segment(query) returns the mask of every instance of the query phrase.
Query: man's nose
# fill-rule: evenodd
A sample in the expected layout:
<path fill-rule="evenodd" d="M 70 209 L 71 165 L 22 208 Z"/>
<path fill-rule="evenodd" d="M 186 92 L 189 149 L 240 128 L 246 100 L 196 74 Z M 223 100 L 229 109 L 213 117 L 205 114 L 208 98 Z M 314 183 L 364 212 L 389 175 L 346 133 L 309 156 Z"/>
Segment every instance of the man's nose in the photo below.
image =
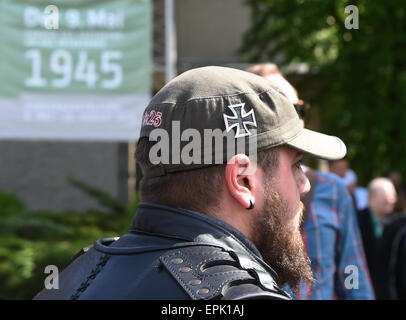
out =
<path fill-rule="evenodd" d="M 311 188 L 310 182 L 307 176 L 304 172 L 303 169 L 301 175 L 300 179 L 299 190 L 301 196 L 309 192 Z"/>

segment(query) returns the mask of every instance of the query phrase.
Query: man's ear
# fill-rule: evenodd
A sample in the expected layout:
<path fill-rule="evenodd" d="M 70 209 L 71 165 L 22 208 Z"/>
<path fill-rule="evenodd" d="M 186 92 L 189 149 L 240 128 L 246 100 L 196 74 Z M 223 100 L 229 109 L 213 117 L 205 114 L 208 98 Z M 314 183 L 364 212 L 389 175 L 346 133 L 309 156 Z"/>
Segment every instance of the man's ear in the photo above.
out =
<path fill-rule="evenodd" d="M 256 187 L 258 183 L 258 178 L 256 174 L 252 174 L 252 170 L 250 170 L 253 165 L 250 160 L 249 157 L 243 154 L 237 154 L 231 158 L 227 165 L 226 164 L 225 175 L 226 187 L 230 194 L 242 207 L 247 209 L 251 207 L 255 202 L 255 193 Z M 246 173 L 249 172 L 250 174 Z"/>

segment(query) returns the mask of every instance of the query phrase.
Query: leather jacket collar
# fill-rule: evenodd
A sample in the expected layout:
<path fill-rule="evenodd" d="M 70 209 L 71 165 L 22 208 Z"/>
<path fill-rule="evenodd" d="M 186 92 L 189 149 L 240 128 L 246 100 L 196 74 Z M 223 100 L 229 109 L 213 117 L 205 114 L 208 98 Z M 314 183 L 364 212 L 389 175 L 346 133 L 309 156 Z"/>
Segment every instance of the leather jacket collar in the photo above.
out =
<path fill-rule="evenodd" d="M 141 233 L 180 240 L 197 244 L 215 245 L 229 251 L 235 252 L 241 266 L 248 269 L 255 269 L 259 275 L 260 281 L 265 287 L 273 288 L 278 277 L 276 273 L 269 265 L 264 262 L 260 253 L 253 243 L 239 231 L 230 225 L 220 220 L 202 213 L 152 203 L 142 202 L 139 205 L 131 224 L 130 232 Z M 271 277 L 266 274 L 267 272 Z"/>
<path fill-rule="evenodd" d="M 230 236 L 235 239 L 261 259 L 262 257 L 255 245 L 245 236 L 239 231 L 227 223 L 202 213 L 148 202 L 141 202 L 138 206 L 137 211 L 133 218 L 129 232 L 137 232 L 168 237 L 186 241 L 195 241 L 201 234 L 209 234 L 218 239 Z"/>
<path fill-rule="evenodd" d="M 130 232 L 138 232 L 153 235 L 157 235 L 187 241 L 197 241 L 202 240 L 202 235 L 210 234 L 216 239 L 223 239 L 230 236 L 246 249 L 250 251 L 262 260 L 261 254 L 252 242 L 244 235 L 239 231 L 230 225 L 216 218 L 200 213 L 192 211 L 153 203 L 141 202 L 138 207 L 137 211 L 131 223 Z"/>

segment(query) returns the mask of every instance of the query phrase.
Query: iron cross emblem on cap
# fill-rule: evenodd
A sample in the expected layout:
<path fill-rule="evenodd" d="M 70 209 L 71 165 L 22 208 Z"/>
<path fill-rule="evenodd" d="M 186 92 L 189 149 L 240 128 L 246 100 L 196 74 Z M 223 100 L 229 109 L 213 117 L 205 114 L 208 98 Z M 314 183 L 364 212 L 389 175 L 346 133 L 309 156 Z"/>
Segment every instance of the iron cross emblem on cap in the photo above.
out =
<path fill-rule="evenodd" d="M 230 116 L 223 114 L 225 125 L 228 133 L 233 127 L 236 127 L 236 131 L 235 138 L 251 135 L 251 134 L 247 127 L 247 123 L 257 128 L 254 111 L 253 109 L 246 113 L 244 109 L 245 102 L 240 104 L 230 105 L 228 106 L 233 113 L 234 116 Z"/>

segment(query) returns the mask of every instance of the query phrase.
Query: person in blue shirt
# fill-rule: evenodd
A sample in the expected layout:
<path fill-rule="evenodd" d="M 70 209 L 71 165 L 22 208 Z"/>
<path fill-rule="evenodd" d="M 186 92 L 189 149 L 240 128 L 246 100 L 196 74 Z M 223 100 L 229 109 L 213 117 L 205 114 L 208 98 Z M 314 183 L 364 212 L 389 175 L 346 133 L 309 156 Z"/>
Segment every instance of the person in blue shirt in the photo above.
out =
<path fill-rule="evenodd" d="M 302 281 L 295 299 L 371 299 L 375 298 L 367 265 L 355 211 L 352 200 L 345 185 L 336 175 L 326 172 L 312 171 L 315 177 L 311 183 L 314 190 L 310 205 L 306 210 L 302 234 L 311 263 L 313 274 L 316 281 L 313 285 Z"/>
<path fill-rule="evenodd" d="M 302 235 L 307 253 L 311 261 L 312 272 L 315 279 L 314 284 L 308 281 L 300 283 L 294 294 L 290 288 L 285 288 L 295 299 L 304 300 L 357 299 L 370 300 L 375 298 L 367 265 L 356 214 L 352 200 L 347 188 L 340 178 L 334 174 L 326 172 L 315 171 L 309 168 L 304 168 L 311 184 L 311 190 L 302 200 L 306 206 L 302 223 Z M 280 87 L 286 96 L 290 98 L 303 121 L 303 125 L 308 105 L 298 98 L 297 91 L 281 74 L 276 65 L 267 63 L 253 66 L 248 70 L 268 79 Z"/>

